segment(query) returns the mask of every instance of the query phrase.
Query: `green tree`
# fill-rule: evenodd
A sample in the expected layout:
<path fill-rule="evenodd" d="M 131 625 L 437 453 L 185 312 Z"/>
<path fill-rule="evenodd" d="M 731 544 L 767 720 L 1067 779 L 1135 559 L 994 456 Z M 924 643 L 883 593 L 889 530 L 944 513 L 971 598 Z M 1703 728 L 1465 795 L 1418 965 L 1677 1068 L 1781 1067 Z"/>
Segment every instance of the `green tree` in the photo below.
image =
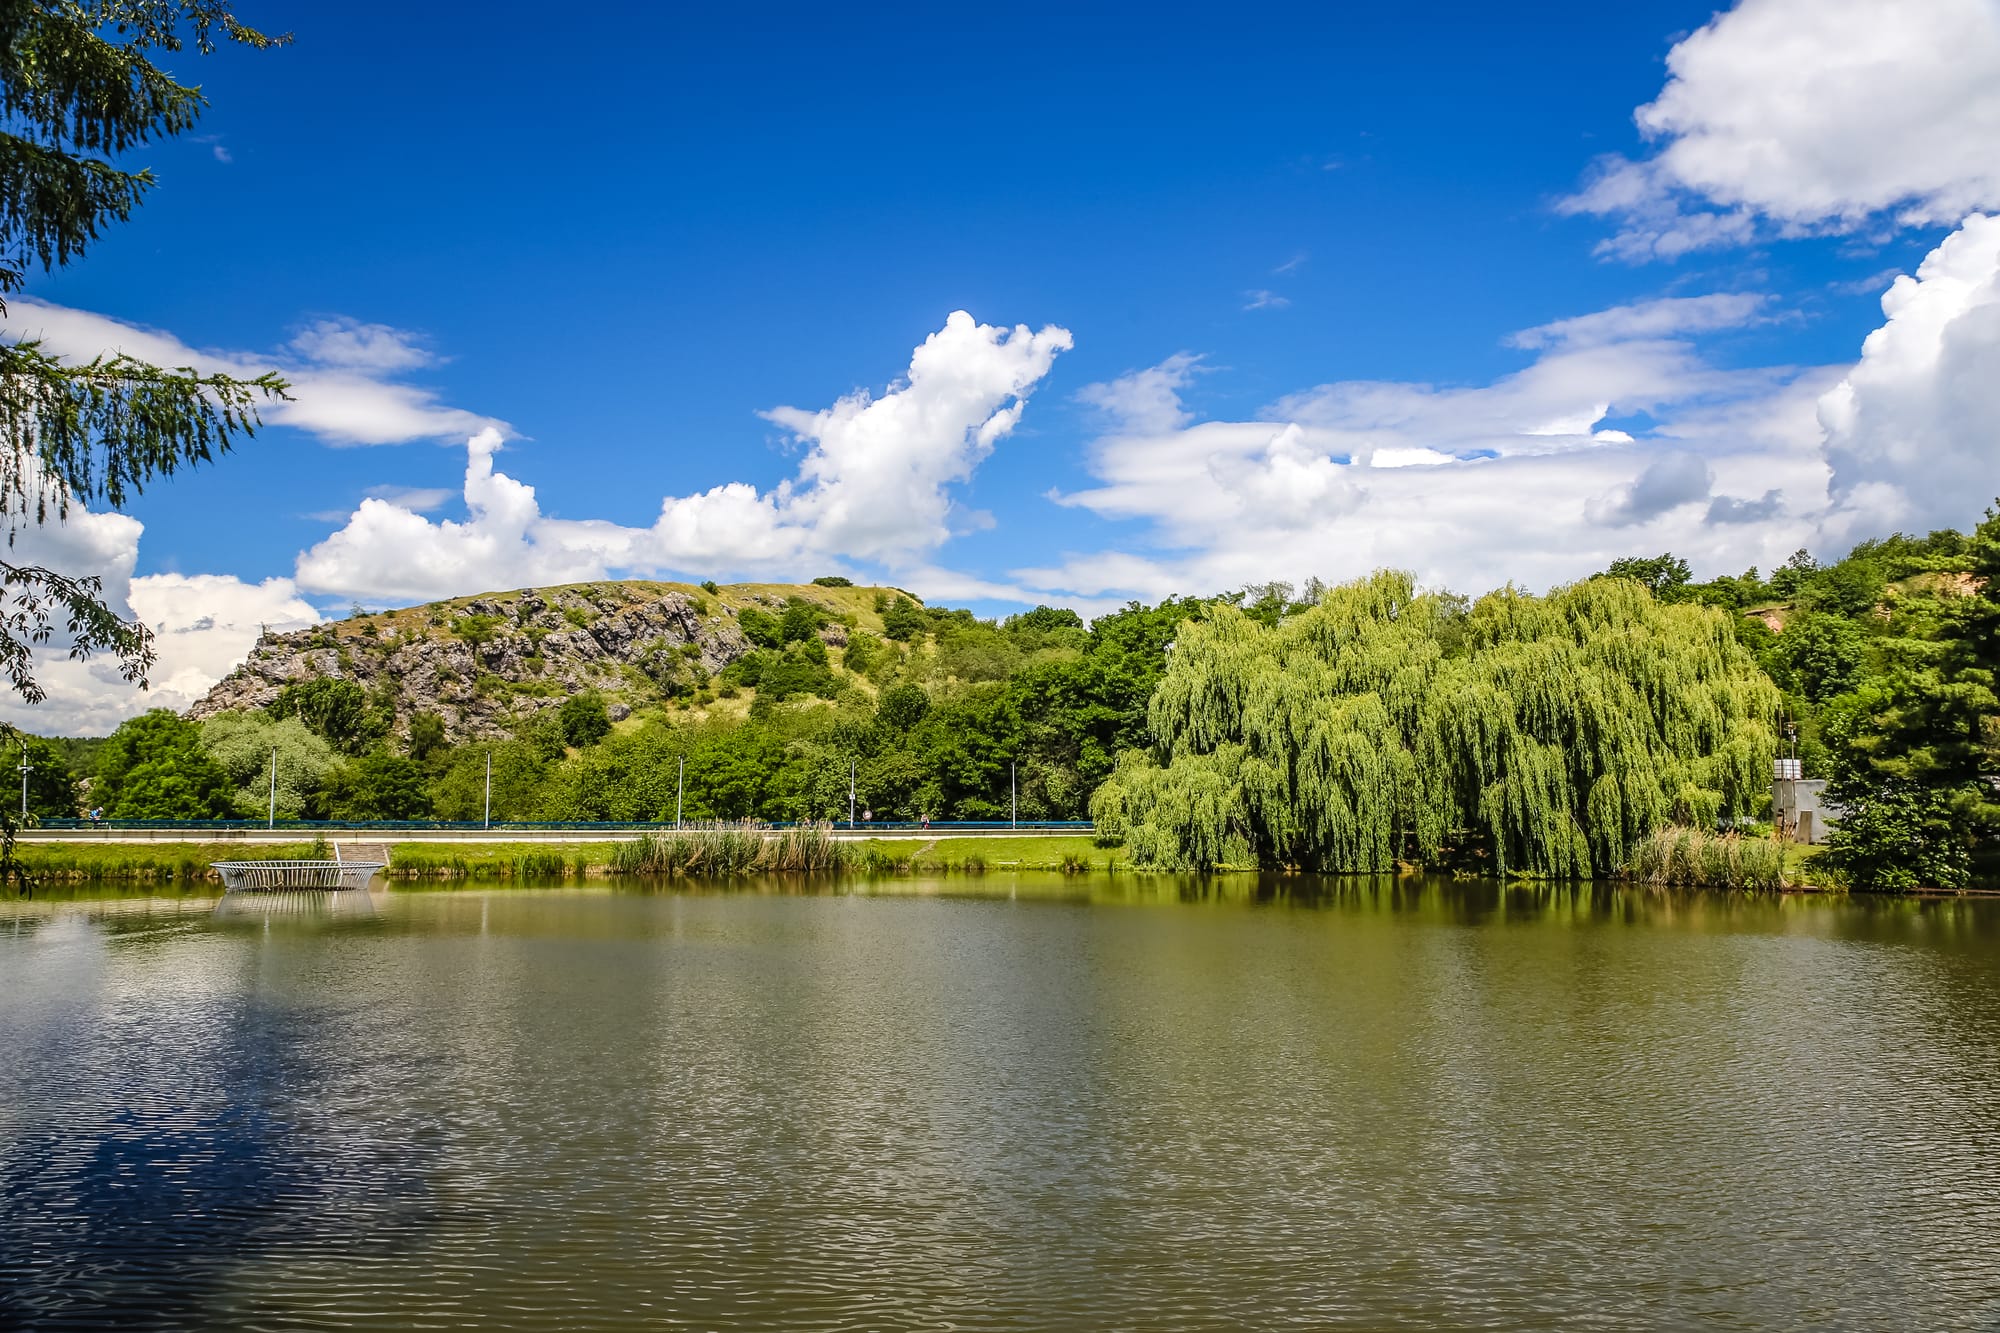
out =
<path fill-rule="evenodd" d="M 26 779 L 27 813 L 36 818 L 66 818 L 78 815 L 80 802 L 79 783 L 67 764 L 63 748 L 53 741 L 39 737 L 19 734 L 13 747 L 0 750 L 0 755 L 11 755 L 14 778 L 22 777 L 16 766 L 24 762 L 30 766 Z M 20 788 L 16 784 L 14 794 L 18 802 Z"/>
<path fill-rule="evenodd" d="M 1824 615 L 1805 615 L 1793 621 L 1775 642 L 1783 658 L 1783 676 L 1776 670 L 1772 675 L 1816 705 L 1856 688 L 1861 683 L 1866 665 L 1866 638 L 1850 620 Z"/>
<path fill-rule="evenodd" d="M 1905 892 L 1919 888 L 1962 889 L 1971 879 L 1970 843 L 1956 823 L 1948 791 L 1889 778 L 1839 790 L 1844 797 L 1840 817 L 1830 832 L 1824 857 L 1858 887 L 1880 891 Z"/>
<path fill-rule="evenodd" d="M 1772 593 L 1779 598 L 1793 598 L 1807 579 L 1819 569 L 1818 563 L 1805 548 L 1800 548 L 1781 566 L 1772 574 L 1769 584 Z"/>
<path fill-rule="evenodd" d="M 1952 562 L 1966 579 L 1963 592 L 1935 602 L 1930 612 L 1881 645 L 1886 668 L 1838 706 L 1824 728 L 1835 759 L 1829 795 L 1843 810 L 1827 854 L 1859 887 L 1900 886 L 1918 866 L 1934 887 L 1955 887 L 1974 871 L 1990 875 L 2000 868 L 2000 794 L 1994 786 L 2000 771 L 2000 512 L 1991 510 Z"/>
<path fill-rule="evenodd" d="M 428 787 L 433 811 L 439 818 L 458 821 L 478 821 L 486 816 L 488 759 L 491 755 L 491 818 L 497 823 L 539 818 L 550 761 L 546 747 L 517 737 L 495 743 L 463 746 L 451 752 L 448 763 Z M 608 818 L 604 813 L 558 815 L 562 818 Z"/>
<path fill-rule="evenodd" d="M 846 670 L 865 676 L 881 657 L 882 641 L 874 635 L 858 630 L 849 632 L 842 656 L 842 664 Z"/>
<path fill-rule="evenodd" d="M 1091 803 L 1102 831 L 1126 834 L 1136 862 L 1199 869 L 1225 864 L 1287 865 L 1326 871 L 1382 871 L 1403 857 L 1433 864 L 1471 855 L 1496 872 L 1580 878 L 1617 869 L 1639 839 L 1670 820 L 1700 825 L 1749 810 L 1767 788 L 1780 696 L 1713 608 L 1661 604 L 1634 581 L 1595 578 L 1540 598 L 1507 589 L 1484 597 L 1464 615 L 1451 599 L 1418 594 L 1409 575 L 1386 573 L 1329 591 L 1319 604 L 1268 629 L 1228 606 L 1180 632 L 1149 711 L 1156 752 L 1130 752 Z"/>
<path fill-rule="evenodd" d="M 829 618 L 824 608 L 802 598 L 794 596 L 788 599 L 780 621 L 781 640 L 785 643 L 800 642 L 817 636 L 819 630 L 828 623 Z"/>
<path fill-rule="evenodd" d="M 1605 577 L 1630 579 L 1641 584 L 1657 599 L 1664 601 L 1679 601 L 1693 576 L 1688 561 L 1669 553 L 1653 557 L 1628 557 L 1613 561 L 1605 573 Z"/>
<path fill-rule="evenodd" d="M 114 819 L 190 819 L 227 818 L 234 813 L 228 776 L 203 747 L 200 727 L 165 709 L 154 709 L 120 725 L 99 753 L 99 769 L 89 799 Z"/>
<path fill-rule="evenodd" d="M 931 702 L 928 695 L 921 687 L 911 684 L 903 684 L 884 691 L 880 696 L 877 707 L 878 724 L 892 733 L 906 733 L 918 725 L 930 711 Z"/>
<path fill-rule="evenodd" d="M 1875 608 L 1883 596 L 1886 581 L 1880 565 L 1870 558 L 1850 558 L 1818 570 L 1802 579 L 1794 595 L 1801 606 L 1818 613 L 1852 618 L 1867 614 Z"/>
<path fill-rule="evenodd" d="M 1085 630 L 1083 620 L 1075 611 L 1038 605 L 1033 610 L 1008 617 L 1002 627 L 1010 633 L 1027 632 L 1041 634 L 1067 629 Z"/>
<path fill-rule="evenodd" d="M 331 817 L 340 820 L 416 820 L 431 816 L 432 804 L 422 768 L 412 759 L 385 751 L 376 751 L 353 761 L 335 771 L 328 782 L 328 810 Z"/>
<path fill-rule="evenodd" d="M 921 609 L 908 597 L 899 595 L 882 613 L 885 638 L 901 642 L 921 637 L 928 626 L 928 620 Z"/>
<path fill-rule="evenodd" d="M 271 811 L 273 757 L 275 752 L 277 817 L 288 819 L 313 819 L 325 817 L 325 786 L 340 762 L 331 745 L 297 717 L 275 718 L 265 712 L 224 712 L 200 724 L 203 746 L 228 777 L 234 813 L 243 818 L 265 818 Z"/>

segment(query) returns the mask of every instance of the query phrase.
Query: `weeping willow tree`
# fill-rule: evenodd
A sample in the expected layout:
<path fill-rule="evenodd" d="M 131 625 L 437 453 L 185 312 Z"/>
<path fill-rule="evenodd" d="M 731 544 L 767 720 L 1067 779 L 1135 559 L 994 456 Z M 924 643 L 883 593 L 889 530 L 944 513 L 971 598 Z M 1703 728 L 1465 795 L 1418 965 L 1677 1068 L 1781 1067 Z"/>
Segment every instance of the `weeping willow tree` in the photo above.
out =
<path fill-rule="evenodd" d="M 1327 591 L 1319 604 L 1269 629 L 1227 606 L 1184 628 L 1149 708 L 1154 752 L 1129 752 L 1092 802 L 1100 832 L 1124 836 L 1134 862 L 1181 870 L 1260 864 L 1340 873 L 1389 870 L 1400 859 L 1433 864 L 1475 856 L 1499 873 L 1561 878 L 1609 874 L 1647 834 L 1670 822 L 1698 825 L 1750 810 L 1769 774 L 1781 697 L 1715 609 L 1658 603 L 1637 582 L 1595 578 L 1540 598 L 1507 588 L 1477 601 L 1418 592 L 1410 575 L 1387 572 Z"/>

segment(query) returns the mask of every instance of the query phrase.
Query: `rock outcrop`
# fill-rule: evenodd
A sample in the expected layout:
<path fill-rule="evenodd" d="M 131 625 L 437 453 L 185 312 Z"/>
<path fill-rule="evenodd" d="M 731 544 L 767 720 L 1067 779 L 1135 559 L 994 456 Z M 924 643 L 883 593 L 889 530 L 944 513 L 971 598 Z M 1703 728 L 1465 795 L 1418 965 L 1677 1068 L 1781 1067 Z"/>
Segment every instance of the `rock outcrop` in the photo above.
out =
<path fill-rule="evenodd" d="M 751 649 L 723 600 L 652 584 L 610 583 L 477 597 L 351 619 L 287 633 L 262 635 L 246 660 L 187 713 L 199 721 L 225 711 L 267 707 L 289 683 L 325 677 L 353 680 L 395 713 L 395 731 L 405 733 L 413 715 L 429 711 L 442 717 L 453 741 L 503 734 L 528 717 L 586 689 L 604 692 L 615 711 L 702 688 L 710 676 Z M 781 598 L 749 598 L 781 605 Z"/>

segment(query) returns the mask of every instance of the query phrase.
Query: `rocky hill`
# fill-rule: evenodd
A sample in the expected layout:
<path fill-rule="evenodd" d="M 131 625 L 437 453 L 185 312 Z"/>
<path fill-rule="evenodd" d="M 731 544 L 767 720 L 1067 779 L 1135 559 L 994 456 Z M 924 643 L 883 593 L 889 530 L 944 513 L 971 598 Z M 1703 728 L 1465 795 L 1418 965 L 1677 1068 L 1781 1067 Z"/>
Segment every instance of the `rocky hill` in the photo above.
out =
<path fill-rule="evenodd" d="M 777 615 L 795 597 L 823 607 L 830 620 L 818 633 L 835 650 L 844 645 L 848 627 L 881 628 L 880 611 L 900 590 L 841 586 L 763 584 L 701 585 L 639 581 L 611 581 L 489 594 L 358 616 L 293 632 L 263 634 L 247 658 L 187 713 L 193 719 L 270 705 L 287 684 L 325 677 L 353 680 L 395 716 L 394 730 L 406 734 L 411 717 L 423 711 L 439 715 L 453 741 L 502 734 L 538 711 L 554 708 L 576 692 L 595 689 L 607 698 L 614 721 L 639 707 L 704 691 L 711 676 L 752 649 L 738 621 L 747 608 Z"/>

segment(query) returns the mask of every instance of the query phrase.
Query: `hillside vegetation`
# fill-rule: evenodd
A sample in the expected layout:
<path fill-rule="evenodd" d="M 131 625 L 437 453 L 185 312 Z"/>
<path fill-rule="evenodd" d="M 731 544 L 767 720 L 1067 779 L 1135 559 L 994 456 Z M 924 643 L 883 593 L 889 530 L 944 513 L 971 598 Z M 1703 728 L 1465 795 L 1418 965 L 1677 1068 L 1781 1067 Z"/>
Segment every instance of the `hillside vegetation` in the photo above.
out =
<path fill-rule="evenodd" d="M 185 718 L 147 713 L 89 752 L 92 803 L 114 818 L 262 817 L 270 807 L 272 752 L 281 818 L 484 818 L 490 755 L 493 820 L 708 819 L 846 817 L 850 807 L 890 819 L 1079 819 L 1121 750 L 1145 743 L 1145 709 L 1177 623 L 1209 605 L 1194 599 L 1128 608 L 1087 628 L 1073 612 L 1044 607 L 997 622 L 925 605 L 904 591 L 833 583 L 709 585 L 622 582 L 492 593 L 263 637 L 247 661 Z M 54 795 L 41 808 L 68 814 Z"/>

